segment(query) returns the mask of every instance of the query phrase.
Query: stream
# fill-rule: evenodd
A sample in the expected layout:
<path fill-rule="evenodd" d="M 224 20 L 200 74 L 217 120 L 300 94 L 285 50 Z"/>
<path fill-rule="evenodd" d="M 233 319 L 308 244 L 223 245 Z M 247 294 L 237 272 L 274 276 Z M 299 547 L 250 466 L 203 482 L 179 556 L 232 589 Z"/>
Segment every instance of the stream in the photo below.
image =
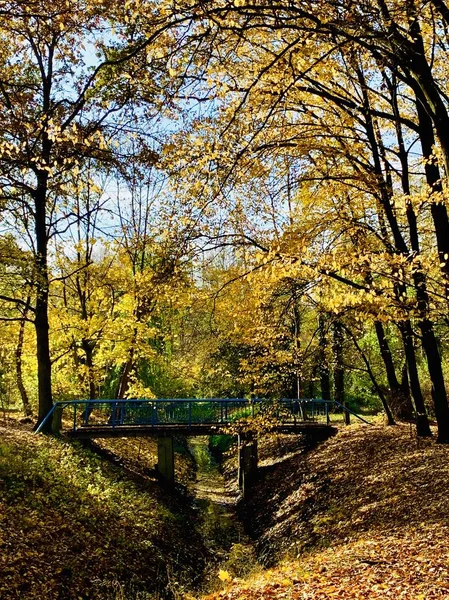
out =
<path fill-rule="evenodd" d="M 206 586 L 215 588 L 221 583 L 218 577 L 218 570 L 226 571 L 230 577 L 242 577 L 248 574 L 256 565 L 256 559 L 253 545 L 244 531 L 243 525 L 236 517 L 235 508 L 236 496 L 234 492 L 228 490 L 224 478 L 219 469 L 219 465 L 209 450 L 207 436 L 189 437 L 188 442 L 189 449 L 197 464 L 197 473 L 192 492 L 195 498 L 195 506 L 200 516 L 200 533 L 206 546 L 214 560 L 211 566 L 211 571 L 206 577 Z"/>

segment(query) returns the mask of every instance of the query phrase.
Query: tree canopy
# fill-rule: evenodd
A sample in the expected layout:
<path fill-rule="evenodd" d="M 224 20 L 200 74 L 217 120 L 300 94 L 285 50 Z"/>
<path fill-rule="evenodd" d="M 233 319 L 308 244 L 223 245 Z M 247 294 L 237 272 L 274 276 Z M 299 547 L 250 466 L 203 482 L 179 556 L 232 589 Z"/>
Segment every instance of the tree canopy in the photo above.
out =
<path fill-rule="evenodd" d="M 439 0 L 300 1 L 130 2 L 23 2 L 4 2 L 0 14 L 0 172 L 3 263 L 0 296 L 5 343 L 16 352 L 14 393 L 43 418 L 56 398 L 205 395 L 320 396 L 384 407 L 390 423 L 399 418 L 416 419 L 418 435 L 430 435 L 429 416 L 437 419 L 439 441 L 449 442 L 449 411 L 446 387 L 449 278 L 449 220 L 447 209 L 449 154 L 447 51 L 448 7 Z"/>

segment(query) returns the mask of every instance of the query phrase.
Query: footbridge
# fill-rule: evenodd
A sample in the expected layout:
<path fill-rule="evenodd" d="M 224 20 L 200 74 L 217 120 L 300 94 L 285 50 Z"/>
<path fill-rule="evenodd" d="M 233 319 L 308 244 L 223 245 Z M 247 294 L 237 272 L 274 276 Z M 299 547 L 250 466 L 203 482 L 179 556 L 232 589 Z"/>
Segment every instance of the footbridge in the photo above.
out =
<path fill-rule="evenodd" d="M 162 480 L 170 484 L 174 483 L 174 465 L 173 436 L 178 434 L 190 436 L 195 435 L 207 435 L 231 432 L 238 437 L 239 469 L 239 483 L 243 489 L 247 487 L 257 470 L 257 437 L 255 431 L 262 426 L 268 430 L 288 433 L 330 435 L 334 424 L 351 414 L 363 421 L 367 421 L 338 402 L 319 399 L 285 399 L 274 401 L 264 399 L 222 398 L 194 399 L 144 399 L 75 400 L 55 403 L 36 431 L 40 432 L 51 419 L 53 433 L 63 433 L 72 438 L 81 439 L 120 437 L 155 436 L 158 440 L 158 471 Z"/>

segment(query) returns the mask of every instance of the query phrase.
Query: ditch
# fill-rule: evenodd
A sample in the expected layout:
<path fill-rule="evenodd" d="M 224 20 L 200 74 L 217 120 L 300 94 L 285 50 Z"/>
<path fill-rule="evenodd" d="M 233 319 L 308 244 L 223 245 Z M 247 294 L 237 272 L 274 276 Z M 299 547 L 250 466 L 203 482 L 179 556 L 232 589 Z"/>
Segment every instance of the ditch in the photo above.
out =
<path fill-rule="evenodd" d="M 220 465 L 209 450 L 209 439 L 205 436 L 188 438 L 188 446 L 197 466 L 196 478 L 192 485 L 191 493 L 194 497 L 194 508 L 197 512 L 199 519 L 198 531 L 212 559 L 204 577 L 203 586 L 206 591 L 212 591 L 222 587 L 224 581 L 236 577 L 244 577 L 257 567 L 256 555 L 252 542 L 246 534 L 243 525 L 236 516 L 236 506 L 237 496 L 235 491 L 230 489 L 220 471 Z"/>

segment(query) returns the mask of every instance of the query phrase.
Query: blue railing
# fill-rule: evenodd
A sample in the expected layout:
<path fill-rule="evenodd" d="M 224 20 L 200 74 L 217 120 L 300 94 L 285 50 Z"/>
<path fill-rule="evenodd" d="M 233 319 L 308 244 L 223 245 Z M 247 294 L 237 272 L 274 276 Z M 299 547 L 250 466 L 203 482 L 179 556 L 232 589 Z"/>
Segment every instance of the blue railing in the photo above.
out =
<path fill-rule="evenodd" d="M 36 433 L 40 432 L 48 421 L 57 415 L 60 419 L 64 418 L 65 426 L 75 431 L 80 428 L 99 427 L 116 428 L 120 427 L 145 426 L 161 429 L 165 425 L 174 425 L 191 427 L 195 425 L 224 425 L 233 423 L 241 419 L 266 414 L 285 424 L 307 421 L 317 422 L 322 421 L 329 424 L 331 415 L 341 414 L 345 411 L 366 422 L 363 418 L 337 402 L 318 399 L 284 399 L 276 401 L 261 399 L 207 398 L 209 399 L 138 399 L 78 400 L 62 402 L 56 402 L 37 429 Z"/>

